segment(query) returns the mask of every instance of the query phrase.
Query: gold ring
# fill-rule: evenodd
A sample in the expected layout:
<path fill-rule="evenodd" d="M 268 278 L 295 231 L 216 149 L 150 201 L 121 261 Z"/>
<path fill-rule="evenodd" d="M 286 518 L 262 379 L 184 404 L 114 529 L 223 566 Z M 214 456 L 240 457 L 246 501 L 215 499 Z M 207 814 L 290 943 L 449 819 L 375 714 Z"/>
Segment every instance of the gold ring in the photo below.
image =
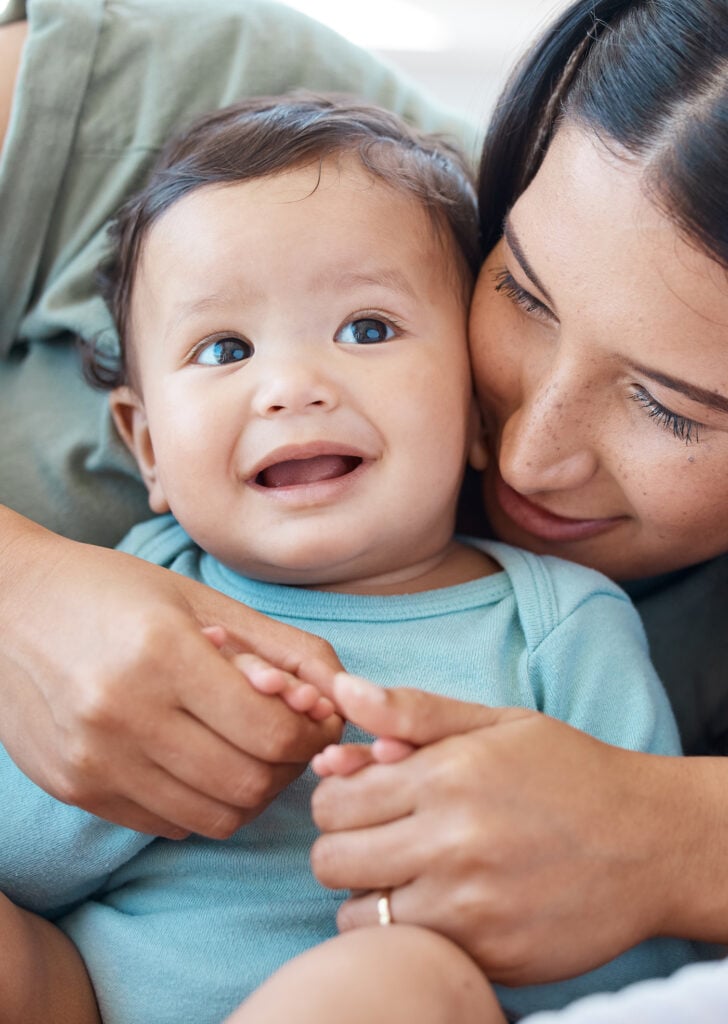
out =
<path fill-rule="evenodd" d="M 393 922 L 390 900 L 390 894 L 391 890 L 384 890 L 378 898 L 377 903 L 378 922 L 380 926 L 390 926 Z"/>

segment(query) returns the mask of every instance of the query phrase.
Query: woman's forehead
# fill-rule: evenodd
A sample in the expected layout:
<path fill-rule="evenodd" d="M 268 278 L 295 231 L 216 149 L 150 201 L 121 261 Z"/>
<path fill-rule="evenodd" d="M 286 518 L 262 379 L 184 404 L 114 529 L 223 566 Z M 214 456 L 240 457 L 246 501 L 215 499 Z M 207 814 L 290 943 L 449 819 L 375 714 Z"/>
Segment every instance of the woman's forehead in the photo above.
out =
<path fill-rule="evenodd" d="M 514 206 L 506 221 L 506 237 L 516 241 L 548 290 L 550 277 L 568 275 L 576 288 L 581 283 L 594 303 L 618 304 L 624 308 L 637 304 L 645 309 L 656 303 L 680 306 L 707 325 L 728 328 L 728 276 L 722 266 L 702 250 L 661 207 L 644 164 L 576 127 L 564 127 L 558 132 L 534 180 Z"/>

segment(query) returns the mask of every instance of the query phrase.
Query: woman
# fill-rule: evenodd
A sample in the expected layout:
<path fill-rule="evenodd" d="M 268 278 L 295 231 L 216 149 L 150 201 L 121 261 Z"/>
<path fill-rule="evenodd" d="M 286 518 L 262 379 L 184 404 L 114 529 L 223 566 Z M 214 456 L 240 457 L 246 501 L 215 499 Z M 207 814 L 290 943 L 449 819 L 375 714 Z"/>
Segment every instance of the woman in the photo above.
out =
<path fill-rule="evenodd" d="M 559 20 L 523 68 L 490 132 L 480 189 L 490 255 L 479 281 L 472 317 L 474 358 L 497 458 L 486 477 L 486 505 L 499 534 L 533 549 L 570 556 L 623 577 L 679 572 L 664 580 L 641 581 L 644 614 L 661 674 L 676 665 L 669 641 L 691 636 L 711 613 L 719 625 L 724 616 L 728 530 L 722 523 L 728 462 L 720 399 L 728 394 L 720 347 L 727 325 L 726 264 L 725 133 L 712 111 L 726 108 L 727 13 L 720 0 L 650 2 L 580 2 Z M 380 699 L 367 691 L 339 694 L 349 716 L 371 730 L 411 742 L 434 783 L 416 805 L 407 796 L 408 761 L 322 784 L 314 809 L 325 832 L 314 854 L 314 868 L 326 884 L 388 890 L 394 920 L 423 924 L 454 938 L 500 982 L 541 981 L 588 968 L 649 935 L 669 933 L 725 942 L 728 887 L 722 880 L 724 766 L 717 760 L 665 761 L 615 750 L 537 715 L 442 704 L 411 691 Z M 62 795 L 63 787 L 32 752 L 41 735 L 60 748 L 52 717 L 74 732 L 78 705 L 93 737 L 109 733 L 108 722 L 125 721 L 118 755 L 91 790 L 67 782 L 66 795 L 132 824 L 167 830 L 199 826 L 221 835 L 236 824 L 236 793 L 214 802 L 231 771 L 214 772 L 203 799 L 200 766 L 180 783 L 168 772 L 182 721 L 195 724 L 193 743 L 214 751 L 201 721 L 223 730 L 236 757 L 248 739 L 226 734 L 190 681 L 181 694 L 172 681 L 167 706 L 131 713 L 115 688 L 89 701 L 54 687 L 61 666 L 72 666 L 79 652 L 46 641 L 56 658 L 51 666 L 28 613 L 19 624 L 18 593 L 50 620 L 71 556 L 74 574 L 126 573 L 131 595 L 149 609 L 164 585 L 104 552 L 61 553 L 64 543 L 15 531 L 17 560 L 27 570 L 29 553 L 46 553 L 59 570 L 41 577 L 49 592 L 38 599 L 37 575 L 26 571 L 4 601 L 15 697 L 3 719 L 25 769 Z M 211 598 L 167 587 L 163 601 L 191 645 L 195 621 L 224 620 L 239 635 L 246 627 Z M 284 781 L 282 772 L 259 771 L 269 761 L 302 761 L 323 736 L 289 737 L 292 754 L 248 748 L 246 767 L 257 776 L 248 814 Z M 705 159 L 687 196 L 696 200 L 711 183 L 706 216 L 669 191 L 684 163 L 691 167 Z M 377 921 L 377 895 L 352 900 L 342 915 L 342 928 Z M 703 678 L 708 646 L 715 651 L 726 630 L 701 630 L 693 653 Z M 102 655 L 126 606 L 96 616 Z M 609 121 L 634 99 L 647 101 L 642 121 Z M 97 648 L 86 660 L 81 677 L 109 672 Z M 100 590 L 83 582 L 73 590 L 90 608 Z M 89 749 L 84 739 L 73 776 L 82 780 Z M 203 652 L 190 646 L 175 656 L 175 668 Z M 70 773 L 60 752 L 51 762 L 57 776 Z M 135 652 L 133 666 L 149 665 L 149 647 Z M 663 601 L 678 608 L 674 623 L 664 619 Z M 274 657 L 287 638 L 259 646 Z M 697 142 L 689 145 L 685 129 L 697 125 Z M 510 209 L 507 235 L 500 241 L 500 226 Z M 615 95 L 586 88 L 615 85 Z M 123 766 L 130 745 L 133 771 Z M 691 599 L 702 618 L 689 617 Z M 623 65 L 621 46 L 633 57 Z"/>
<path fill-rule="evenodd" d="M 725 649 L 728 588 L 728 360 L 728 201 L 725 170 L 728 159 L 728 9 L 720 2 L 574 4 L 529 55 L 502 100 L 485 146 L 479 193 L 487 257 L 470 314 L 474 367 L 495 455 L 484 475 L 487 516 L 499 537 L 533 550 L 581 561 L 619 579 L 639 579 L 635 593 L 675 602 L 673 625 L 658 630 L 646 615 L 654 656 L 673 695 L 687 683 L 670 669 L 694 631 L 700 642 L 690 676 L 703 685 L 725 682 L 725 661 L 710 679 L 715 647 Z M 389 889 L 393 919 L 428 925 L 453 937 L 501 981 L 541 980 L 587 967 L 649 934 L 677 934 L 725 943 L 728 891 L 723 864 L 725 763 L 708 757 L 671 763 L 605 748 L 543 719 L 495 711 L 476 720 L 418 695 L 403 693 L 389 707 L 344 708 L 359 724 L 421 746 L 472 728 L 466 736 L 426 747 L 415 756 L 427 761 L 433 780 L 423 804 L 407 796 L 408 764 L 323 783 L 315 797 L 319 824 L 329 832 L 314 851 L 314 866 L 325 884 Z M 341 926 L 376 920 L 376 894 L 351 902 Z M 685 594 L 706 612 L 697 620 L 685 614 Z M 439 820 L 438 841 L 425 843 L 428 820 Z"/>

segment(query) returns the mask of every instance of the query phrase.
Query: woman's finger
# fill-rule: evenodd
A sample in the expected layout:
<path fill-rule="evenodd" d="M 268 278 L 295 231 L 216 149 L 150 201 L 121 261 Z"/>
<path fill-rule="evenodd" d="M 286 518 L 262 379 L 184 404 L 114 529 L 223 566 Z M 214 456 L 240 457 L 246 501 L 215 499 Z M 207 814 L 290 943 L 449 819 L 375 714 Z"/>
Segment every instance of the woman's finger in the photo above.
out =
<path fill-rule="evenodd" d="M 401 740 L 416 746 L 432 743 L 449 736 L 496 724 L 508 719 L 523 717 L 533 713 L 525 709 L 515 708 L 492 708 L 484 705 L 456 700 L 414 689 L 402 688 L 384 689 L 364 679 L 344 673 L 337 673 L 333 681 L 332 696 L 342 716 L 363 729 L 377 736 Z"/>
<path fill-rule="evenodd" d="M 353 895 L 339 907 L 337 914 L 337 926 L 340 933 L 362 927 L 370 927 L 380 922 L 379 903 L 382 896 L 387 895 L 391 923 L 428 926 L 430 922 L 422 915 L 422 909 L 425 904 L 418 892 L 419 884 L 416 880 L 394 888 L 387 887 L 361 892 Z"/>
<path fill-rule="evenodd" d="M 311 861 L 313 872 L 322 885 L 334 889 L 346 888 L 366 890 L 388 888 L 404 885 L 423 871 L 429 855 L 419 833 L 424 821 L 406 817 L 383 826 L 320 836 L 312 846 Z M 434 829 L 437 823 L 429 821 Z"/>
<path fill-rule="evenodd" d="M 326 832 L 355 830 L 392 821 L 412 814 L 417 806 L 420 789 L 420 781 L 417 776 L 417 763 L 412 765 L 418 755 L 414 753 L 411 757 L 397 764 L 386 765 L 370 764 L 352 774 L 344 776 L 334 775 L 323 779 L 312 795 L 312 815 L 318 828 Z"/>
<path fill-rule="evenodd" d="M 385 737 L 376 739 L 371 746 L 372 757 L 377 763 L 386 764 L 396 763 L 413 753 L 417 748 L 413 745 L 400 740 Z"/>

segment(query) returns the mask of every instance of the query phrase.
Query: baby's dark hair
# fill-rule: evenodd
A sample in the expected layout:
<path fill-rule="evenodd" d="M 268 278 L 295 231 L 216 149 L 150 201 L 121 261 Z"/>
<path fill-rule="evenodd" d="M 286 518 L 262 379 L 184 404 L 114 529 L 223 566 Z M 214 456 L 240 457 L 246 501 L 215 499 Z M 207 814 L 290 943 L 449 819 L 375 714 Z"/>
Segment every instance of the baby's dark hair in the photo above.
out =
<path fill-rule="evenodd" d="M 462 287 L 467 301 L 481 261 L 476 199 L 472 175 L 463 154 L 445 138 L 417 131 L 389 111 L 341 96 L 300 94 L 254 98 L 217 111 L 195 122 L 165 147 L 145 187 L 122 208 L 109 228 L 111 252 L 98 271 L 100 288 L 120 336 L 118 357 L 89 343 L 83 350 L 84 375 L 92 385 L 105 390 L 129 382 L 129 321 L 132 290 L 142 248 L 149 230 L 167 209 L 185 196 L 205 186 L 253 180 L 343 154 L 354 154 L 368 172 L 395 190 L 418 200 L 429 212 L 434 228 L 453 252 L 453 287 Z"/>

